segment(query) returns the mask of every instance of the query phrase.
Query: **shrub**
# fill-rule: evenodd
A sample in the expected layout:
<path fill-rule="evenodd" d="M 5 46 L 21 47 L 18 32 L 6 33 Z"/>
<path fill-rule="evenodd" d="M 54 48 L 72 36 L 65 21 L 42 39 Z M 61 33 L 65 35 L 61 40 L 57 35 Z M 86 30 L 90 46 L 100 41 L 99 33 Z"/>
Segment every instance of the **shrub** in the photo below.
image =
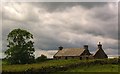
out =
<path fill-rule="evenodd" d="M 41 56 L 36 58 L 36 62 L 42 62 L 47 60 L 47 56 L 46 56 L 42 54 Z"/>

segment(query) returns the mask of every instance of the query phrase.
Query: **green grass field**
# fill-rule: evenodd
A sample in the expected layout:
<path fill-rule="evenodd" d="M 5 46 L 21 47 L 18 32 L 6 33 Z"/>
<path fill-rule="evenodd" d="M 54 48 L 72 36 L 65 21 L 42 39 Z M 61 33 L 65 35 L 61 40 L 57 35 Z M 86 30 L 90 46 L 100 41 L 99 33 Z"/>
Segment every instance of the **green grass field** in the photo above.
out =
<path fill-rule="evenodd" d="M 24 72 L 28 70 L 37 71 L 38 71 L 43 68 L 45 69 L 49 69 L 51 67 L 55 68 L 58 67 L 58 68 L 60 67 L 66 67 L 61 69 L 63 69 L 62 71 L 60 70 L 60 72 L 114 72 L 118 72 L 118 64 L 112 64 L 116 62 L 116 60 L 83 60 L 75 59 L 71 59 L 69 60 L 50 60 L 43 62 L 31 64 L 27 64 L 21 65 L 23 64 L 15 65 L 9 65 L 5 63 L 7 62 L 3 62 L 2 69 L 3 72 Z M 54 71 L 56 72 L 59 72 L 59 71 L 57 68 L 58 71 Z M 76 65 L 77 64 L 79 65 Z"/>
<path fill-rule="evenodd" d="M 33 68 L 35 70 L 40 69 L 45 67 L 56 66 L 54 67 L 59 66 L 61 66 L 71 64 L 80 62 L 80 60 L 49 60 L 51 61 L 47 61 L 33 64 L 17 65 L 9 65 L 3 64 L 2 69 L 2 71 L 9 72 L 20 72 Z"/>
<path fill-rule="evenodd" d="M 64 72 L 118 72 L 118 65 L 107 64 L 105 65 L 96 65 L 86 66 L 82 66 L 72 69 L 70 69 Z"/>

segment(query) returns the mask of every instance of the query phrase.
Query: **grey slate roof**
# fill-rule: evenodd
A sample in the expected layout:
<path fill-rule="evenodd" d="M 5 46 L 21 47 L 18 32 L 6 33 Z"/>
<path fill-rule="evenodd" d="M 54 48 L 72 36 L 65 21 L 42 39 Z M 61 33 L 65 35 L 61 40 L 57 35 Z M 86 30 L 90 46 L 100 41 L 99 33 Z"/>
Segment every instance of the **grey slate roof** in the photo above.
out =
<path fill-rule="evenodd" d="M 94 57 L 97 53 L 98 55 L 98 52 L 100 52 L 102 56 L 103 55 L 106 53 L 102 50 L 104 49 L 97 49 L 93 55 Z"/>
<path fill-rule="evenodd" d="M 94 54 L 93 56 L 98 56 L 99 54 L 99 57 L 107 57 L 106 53 L 102 50 L 104 49 L 97 49 L 97 50 Z"/>
<path fill-rule="evenodd" d="M 53 56 L 80 56 L 83 52 L 85 49 L 81 48 L 66 48 L 61 50 L 60 50 Z"/>

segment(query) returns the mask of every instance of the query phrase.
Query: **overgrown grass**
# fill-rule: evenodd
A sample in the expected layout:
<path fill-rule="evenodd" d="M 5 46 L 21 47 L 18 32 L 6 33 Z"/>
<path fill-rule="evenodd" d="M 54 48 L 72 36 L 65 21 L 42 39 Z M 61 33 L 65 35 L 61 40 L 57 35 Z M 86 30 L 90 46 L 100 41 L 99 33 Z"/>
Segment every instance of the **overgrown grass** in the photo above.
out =
<path fill-rule="evenodd" d="M 118 65 L 108 64 L 104 64 L 106 65 L 94 65 L 86 66 L 82 66 L 72 69 L 70 69 L 64 72 L 118 72 Z"/>
<path fill-rule="evenodd" d="M 90 72 L 88 71 L 98 72 L 103 71 L 103 72 L 108 71 L 108 72 L 111 71 L 115 72 L 113 71 L 118 71 L 118 64 L 117 59 L 111 59 L 107 60 L 109 59 L 99 60 L 84 60 L 74 59 L 70 59 L 68 60 L 50 60 L 43 62 L 31 64 L 27 64 L 21 65 L 23 64 L 19 65 L 21 64 L 15 65 L 8 65 L 3 63 L 2 70 L 4 72 L 22 72 L 31 71 L 38 72 L 42 69 L 46 69 L 46 71 L 50 69 L 50 67 L 52 71 L 53 69 L 53 72 L 56 72 L 56 70 L 61 71 L 65 71 L 70 72 L 68 71 L 75 72 L 79 72 L 83 71 L 82 72 L 86 71 Z M 94 70 L 95 68 L 95 71 Z"/>
<path fill-rule="evenodd" d="M 80 62 L 80 60 L 49 60 L 51 61 L 47 61 L 33 64 L 17 65 L 3 65 L 2 67 L 2 71 L 9 72 L 20 72 L 25 71 L 29 69 L 34 69 L 35 70 L 47 67 L 53 66 L 57 67 L 55 66 L 59 66 L 71 64 Z"/>

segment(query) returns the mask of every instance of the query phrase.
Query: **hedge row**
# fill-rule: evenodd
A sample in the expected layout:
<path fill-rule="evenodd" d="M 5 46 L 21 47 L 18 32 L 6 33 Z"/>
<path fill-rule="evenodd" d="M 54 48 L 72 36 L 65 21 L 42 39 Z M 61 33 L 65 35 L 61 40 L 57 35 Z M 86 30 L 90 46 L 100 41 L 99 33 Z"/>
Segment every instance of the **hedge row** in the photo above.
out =
<path fill-rule="evenodd" d="M 60 65 L 62 66 L 56 66 L 44 67 L 40 69 L 37 70 L 31 69 L 26 70 L 26 72 L 54 72 L 61 71 L 65 71 L 71 68 L 75 68 L 81 66 L 87 66 L 101 64 L 101 65 L 108 64 L 118 64 L 118 59 L 104 59 L 100 60 L 99 59 L 95 60 L 88 60 L 77 63 L 65 65 L 64 66 Z"/>
<path fill-rule="evenodd" d="M 119 64 L 119 60 L 117 59 L 103 59 L 99 60 L 101 59 L 97 59 L 95 60 L 89 60 L 81 61 L 77 63 L 64 65 L 58 66 L 57 65 L 55 66 L 43 67 L 39 69 L 36 69 L 32 68 L 28 69 L 23 72 L 24 74 L 33 73 L 40 72 L 38 73 L 50 72 L 48 73 L 53 72 L 66 71 L 66 70 L 75 68 L 81 66 L 87 66 L 101 64 L 101 65 L 108 64 Z M 2 72 L 3 74 L 6 72 Z"/>

